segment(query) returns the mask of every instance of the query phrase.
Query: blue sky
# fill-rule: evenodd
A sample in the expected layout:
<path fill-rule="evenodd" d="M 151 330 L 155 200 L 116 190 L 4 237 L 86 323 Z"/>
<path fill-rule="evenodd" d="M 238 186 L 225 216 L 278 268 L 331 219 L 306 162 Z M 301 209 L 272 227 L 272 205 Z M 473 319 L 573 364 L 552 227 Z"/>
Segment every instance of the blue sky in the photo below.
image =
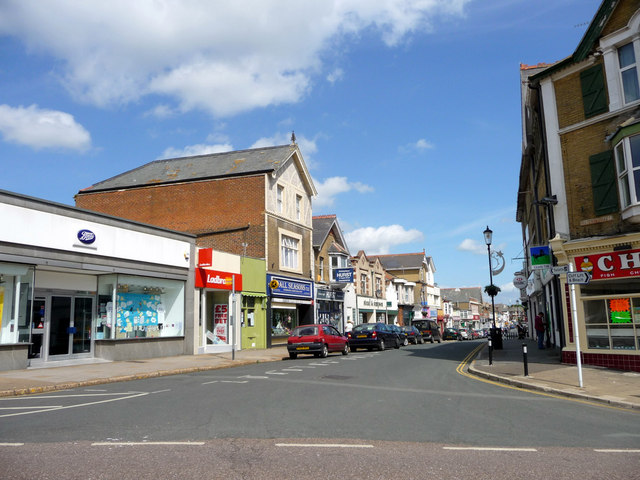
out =
<path fill-rule="evenodd" d="M 519 65 L 558 61 L 573 53 L 599 6 L 600 0 L 544 0 L 540 2 L 513 0 L 329 0 L 311 3 L 295 0 L 181 1 L 5 0 L 0 5 L 0 189 L 72 205 L 79 189 L 156 159 L 288 143 L 293 129 L 320 195 L 314 200 L 314 215 L 337 214 L 352 254 L 361 249 L 370 254 L 425 252 L 434 259 L 439 287 L 485 286 L 489 283 L 487 251 L 482 233 L 488 224 L 494 232 L 494 247 L 504 253 L 507 268 L 493 280 L 504 291 L 495 300 L 512 303 L 518 296 L 510 282 L 522 264 L 521 227 L 514 221 L 521 150 Z"/>

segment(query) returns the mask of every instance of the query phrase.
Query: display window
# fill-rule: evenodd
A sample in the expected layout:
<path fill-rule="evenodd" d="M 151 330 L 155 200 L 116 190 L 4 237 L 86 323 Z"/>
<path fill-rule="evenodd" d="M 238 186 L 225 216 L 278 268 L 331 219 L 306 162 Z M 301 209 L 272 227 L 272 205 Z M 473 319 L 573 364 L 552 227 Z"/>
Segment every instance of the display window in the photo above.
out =
<path fill-rule="evenodd" d="M 125 275 L 104 275 L 99 278 L 98 287 L 98 315 L 96 329 L 96 340 L 180 336 L 184 335 L 184 281 Z"/>
<path fill-rule="evenodd" d="M 298 319 L 297 310 L 294 308 L 272 308 L 272 315 L 271 330 L 272 338 L 276 338 L 285 339 L 289 337 L 292 329 L 298 326 Z"/>
<path fill-rule="evenodd" d="M 582 294 L 587 344 L 589 349 L 612 350 L 640 350 L 640 281 L 628 279 L 624 281 L 596 282 L 582 288 Z"/>
<path fill-rule="evenodd" d="M 29 314 L 31 307 L 34 270 L 32 266 L 18 264 L 0 263 L 0 344 L 9 344 L 30 342 Z"/>
<path fill-rule="evenodd" d="M 225 345 L 230 343 L 230 320 L 229 295 L 229 291 L 207 291 L 205 294 L 205 306 L 206 310 L 205 327 L 205 336 L 207 345 Z"/>

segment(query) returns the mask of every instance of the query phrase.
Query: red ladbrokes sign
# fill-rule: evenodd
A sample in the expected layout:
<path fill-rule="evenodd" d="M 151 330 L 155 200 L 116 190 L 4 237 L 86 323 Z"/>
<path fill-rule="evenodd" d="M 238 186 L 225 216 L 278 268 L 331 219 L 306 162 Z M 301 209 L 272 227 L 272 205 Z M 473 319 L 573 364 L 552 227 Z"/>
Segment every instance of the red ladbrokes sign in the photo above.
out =
<path fill-rule="evenodd" d="M 577 271 L 583 271 L 591 274 L 593 280 L 630 277 L 640 277 L 640 250 L 627 250 L 625 251 L 613 252 L 602 254 L 582 256 L 576 256 L 575 259 Z"/>
<path fill-rule="evenodd" d="M 196 268 L 195 273 L 195 288 L 207 288 L 229 290 L 234 286 L 236 291 L 242 291 L 242 275 L 226 272 Z M 235 286 L 233 281 L 235 276 Z"/>

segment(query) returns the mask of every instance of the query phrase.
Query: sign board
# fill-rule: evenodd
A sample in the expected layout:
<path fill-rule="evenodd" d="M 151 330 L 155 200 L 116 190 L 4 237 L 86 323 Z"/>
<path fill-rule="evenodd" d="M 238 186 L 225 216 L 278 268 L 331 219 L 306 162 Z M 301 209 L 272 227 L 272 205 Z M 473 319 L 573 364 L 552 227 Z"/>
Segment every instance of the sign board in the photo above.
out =
<path fill-rule="evenodd" d="M 235 279 L 235 291 L 242 291 L 242 275 L 234 273 L 199 268 L 195 268 L 195 288 L 207 288 L 225 290 L 231 291 L 234 285 L 234 277 Z"/>
<path fill-rule="evenodd" d="M 552 274 L 557 275 L 564 274 L 569 272 L 569 267 L 568 265 L 564 265 L 562 266 L 553 266 L 552 269 Z"/>
<path fill-rule="evenodd" d="M 631 250 L 615 251 L 602 254 L 592 254 L 584 256 L 576 256 L 575 261 L 576 269 L 590 274 L 594 280 L 618 278 L 636 277 L 640 276 L 640 250 Z"/>
<path fill-rule="evenodd" d="M 549 246 L 538 246 L 534 247 L 530 247 L 531 268 L 534 270 L 548 269 L 551 265 L 551 254 Z"/>
<path fill-rule="evenodd" d="M 567 272 L 567 284 L 580 284 L 584 285 L 588 284 L 591 278 L 589 274 L 585 272 Z"/>
<path fill-rule="evenodd" d="M 339 283 L 353 283 L 354 268 L 339 268 L 334 270 L 333 268 L 334 280 Z"/>
<path fill-rule="evenodd" d="M 527 287 L 528 282 L 527 278 L 523 275 L 517 273 L 514 277 L 513 282 L 514 287 L 521 290 Z"/>

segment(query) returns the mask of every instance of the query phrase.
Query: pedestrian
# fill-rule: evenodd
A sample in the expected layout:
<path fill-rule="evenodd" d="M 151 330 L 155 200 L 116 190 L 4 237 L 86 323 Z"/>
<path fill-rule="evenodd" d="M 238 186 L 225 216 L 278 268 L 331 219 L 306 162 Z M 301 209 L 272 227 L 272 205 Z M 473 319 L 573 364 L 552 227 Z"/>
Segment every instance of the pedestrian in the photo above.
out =
<path fill-rule="evenodd" d="M 535 320 L 534 327 L 537 333 L 538 347 L 540 349 L 544 349 L 544 337 L 545 329 L 544 318 L 544 314 L 541 312 L 536 315 Z"/>
<path fill-rule="evenodd" d="M 345 334 L 347 334 L 352 331 L 353 327 L 353 324 L 351 320 L 349 319 L 346 324 L 345 329 Z"/>

